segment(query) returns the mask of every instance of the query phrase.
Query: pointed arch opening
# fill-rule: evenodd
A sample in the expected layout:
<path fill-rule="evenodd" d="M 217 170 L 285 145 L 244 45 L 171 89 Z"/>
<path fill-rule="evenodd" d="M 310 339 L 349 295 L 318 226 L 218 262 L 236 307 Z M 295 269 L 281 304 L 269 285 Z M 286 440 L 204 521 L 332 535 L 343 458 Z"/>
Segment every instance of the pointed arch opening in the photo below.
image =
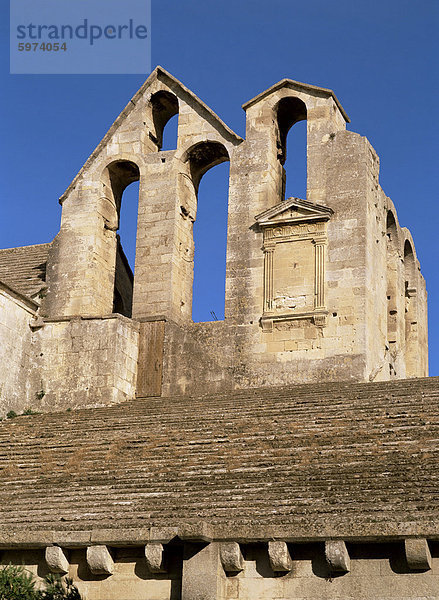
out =
<path fill-rule="evenodd" d="M 137 225 L 138 204 L 140 172 L 138 166 L 132 161 L 115 161 L 106 167 L 103 176 L 104 197 L 107 201 L 106 224 L 106 229 L 115 236 L 116 249 L 114 267 L 114 284 L 113 311 L 131 317 L 132 311 L 132 303 Z"/>
<path fill-rule="evenodd" d="M 140 181 L 138 180 L 129 184 L 124 190 L 121 205 L 119 216 L 119 223 L 118 236 L 125 255 L 132 272 L 134 273 L 135 263 L 136 242 L 138 207 L 139 194 L 140 188 Z"/>
<path fill-rule="evenodd" d="M 282 180 L 281 199 L 288 197 L 296 197 L 306 199 L 307 181 L 307 111 L 305 103 L 297 97 L 287 97 L 280 100 L 276 106 L 275 111 L 277 126 L 277 156 L 282 168 Z M 290 131 L 294 125 L 294 130 L 291 135 Z"/>
<path fill-rule="evenodd" d="M 387 246 L 386 250 L 387 262 L 386 272 L 387 276 L 387 347 L 392 358 L 396 358 L 396 355 L 399 348 L 398 331 L 398 274 L 397 270 L 398 266 L 398 251 L 397 228 L 396 222 L 393 214 L 390 210 L 387 214 L 386 227 L 386 240 Z M 395 375 L 395 366 L 393 360 L 389 366 L 391 376 Z"/>
<path fill-rule="evenodd" d="M 178 113 L 171 117 L 164 128 L 162 135 L 162 145 L 160 150 L 165 151 L 170 150 L 174 150 L 177 148 L 178 136 L 178 121 L 179 117 Z"/>
<path fill-rule="evenodd" d="M 152 118 L 154 128 L 154 132 L 151 136 L 157 145 L 158 150 L 169 150 L 177 148 L 178 120 L 179 106 L 177 97 L 170 92 L 163 90 L 155 93 L 151 96 Z"/>
<path fill-rule="evenodd" d="M 404 247 L 404 273 L 405 287 L 404 291 L 405 301 L 405 352 L 404 352 L 406 371 L 406 377 L 414 377 L 418 376 L 419 370 L 419 362 L 421 358 L 419 353 L 418 336 L 417 297 L 416 274 L 416 262 L 413 248 L 409 240 L 405 240 Z"/>
<path fill-rule="evenodd" d="M 204 322 L 224 319 L 225 283 L 227 228 L 229 176 L 229 156 L 227 150 L 220 142 L 200 142 L 187 152 L 186 159 L 189 165 L 189 176 L 192 183 L 193 206 L 186 209 L 193 214 L 193 257 L 192 318 L 193 322 Z"/>

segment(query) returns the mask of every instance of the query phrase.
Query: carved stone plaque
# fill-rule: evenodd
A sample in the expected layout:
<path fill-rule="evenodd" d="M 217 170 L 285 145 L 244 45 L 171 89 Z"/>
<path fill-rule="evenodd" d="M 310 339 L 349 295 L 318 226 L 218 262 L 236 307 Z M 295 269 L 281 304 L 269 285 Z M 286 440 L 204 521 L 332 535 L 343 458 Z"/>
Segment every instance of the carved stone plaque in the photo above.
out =
<path fill-rule="evenodd" d="M 264 304 L 261 322 L 263 330 L 271 330 L 274 321 L 289 321 L 297 319 L 311 319 L 318 326 L 326 325 L 327 310 L 325 304 L 325 247 L 327 243 L 327 222 L 333 212 L 329 208 L 292 198 L 255 217 L 263 231 L 264 271 Z"/>

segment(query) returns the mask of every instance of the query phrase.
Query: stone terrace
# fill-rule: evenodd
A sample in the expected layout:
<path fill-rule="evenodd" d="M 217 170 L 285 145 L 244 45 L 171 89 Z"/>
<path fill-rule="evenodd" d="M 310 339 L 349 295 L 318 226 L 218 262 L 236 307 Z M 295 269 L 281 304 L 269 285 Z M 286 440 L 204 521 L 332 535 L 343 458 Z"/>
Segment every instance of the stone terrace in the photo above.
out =
<path fill-rule="evenodd" d="M 439 440 L 439 377 L 367 384 L 336 383 L 241 391 L 217 396 L 139 399 L 113 407 L 19 417 L 0 423 L 0 544 L 13 539 L 27 541 L 44 529 L 44 541 L 56 532 L 93 540 L 93 531 L 106 530 L 100 541 L 111 541 L 112 534 L 123 540 L 122 530 L 136 531 L 129 543 L 144 539 L 151 526 L 173 526 L 181 531 L 193 525 L 205 538 L 251 540 L 280 536 L 290 541 L 336 537 L 340 539 L 396 539 L 413 535 L 439 539 L 437 508 L 439 500 L 439 473 L 437 455 Z"/>

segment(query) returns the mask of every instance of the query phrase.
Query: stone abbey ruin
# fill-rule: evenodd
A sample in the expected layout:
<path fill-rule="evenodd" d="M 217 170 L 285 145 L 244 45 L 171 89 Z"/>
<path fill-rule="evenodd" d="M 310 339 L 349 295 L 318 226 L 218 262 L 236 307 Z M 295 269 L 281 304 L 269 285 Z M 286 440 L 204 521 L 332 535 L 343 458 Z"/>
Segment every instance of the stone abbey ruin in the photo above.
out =
<path fill-rule="evenodd" d="M 437 464 L 439 431 L 438 378 L 428 378 L 427 294 L 410 231 L 398 223 L 395 207 L 379 185 L 379 158 L 366 138 L 345 129 L 349 119 L 332 90 L 284 79 L 244 104 L 247 132 L 243 140 L 187 88 L 158 66 L 124 109 L 61 198 L 62 218 L 59 234 L 47 244 L 0 250 L 0 417 L 32 409 L 40 412 L 0 422 L 0 563 L 24 564 L 41 578 L 49 571 L 71 575 L 86 600 L 439 600 L 439 475 Z M 230 161 L 224 321 L 192 322 L 194 239 L 198 185 L 210 167 Z M 303 119 L 307 122 L 307 198 L 285 198 L 286 139 L 290 128 Z M 140 182 L 134 276 L 117 235 L 124 189 L 135 180 Z M 161 151 L 164 126 L 178 113 L 178 139 L 176 149 Z"/>

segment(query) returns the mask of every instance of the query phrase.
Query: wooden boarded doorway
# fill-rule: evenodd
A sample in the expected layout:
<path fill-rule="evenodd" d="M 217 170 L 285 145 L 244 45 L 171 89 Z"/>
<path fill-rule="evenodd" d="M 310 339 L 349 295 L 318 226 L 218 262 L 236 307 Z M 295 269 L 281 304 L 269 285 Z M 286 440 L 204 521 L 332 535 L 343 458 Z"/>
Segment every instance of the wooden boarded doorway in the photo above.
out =
<path fill-rule="evenodd" d="M 136 393 L 137 397 L 161 396 L 162 380 L 165 320 L 158 320 L 156 321 L 145 321 L 140 323 L 139 355 L 138 361 L 137 389 Z"/>

